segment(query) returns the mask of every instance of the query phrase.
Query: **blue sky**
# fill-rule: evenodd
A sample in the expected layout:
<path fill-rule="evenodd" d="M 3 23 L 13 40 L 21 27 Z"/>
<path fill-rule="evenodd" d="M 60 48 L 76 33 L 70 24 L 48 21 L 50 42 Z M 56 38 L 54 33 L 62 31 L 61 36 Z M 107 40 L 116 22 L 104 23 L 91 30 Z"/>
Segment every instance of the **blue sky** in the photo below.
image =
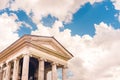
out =
<path fill-rule="evenodd" d="M 85 35 L 86 34 L 91 35 L 89 36 L 93 36 L 95 35 L 95 31 L 94 24 L 99 24 L 100 22 L 104 22 L 108 24 L 109 25 L 115 26 L 113 27 L 117 29 L 120 28 L 120 24 L 118 20 L 115 16 L 115 14 L 119 14 L 119 11 L 115 10 L 113 4 L 108 0 L 107 0 L 100 3 L 96 3 L 93 5 L 92 5 L 89 3 L 87 3 L 80 8 L 73 16 L 73 18 L 71 22 L 64 25 L 65 30 L 66 28 L 71 29 L 72 33 L 72 35 L 76 35 L 77 34 L 81 36 Z M 27 15 L 24 11 L 21 10 L 16 13 L 17 14 L 20 21 L 24 21 L 30 25 L 33 29 L 33 30 L 37 29 L 34 23 L 30 17 L 28 16 Z M 48 15 L 48 16 L 43 17 L 41 21 L 44 23 L 42 24 L 48 27 L 51 27 L 53 23 L 58 19 L 52 16 Z M 30 29 L 25 27 L 25 25 L 22 25 L 21 29 L 18 32 L 20 35 L 21 36 L 25 34 L 30 34 Z"/>
<path fill-rule="evenodd" d="M 107 0 L 104 1 L 100 3 L 95 3 L 92 5 L 88 2 L 83 5 L 80 9 L 73 14 L 73 18 L 71 22 L 67 23 L 64 24 L 64 28 L 60 29 L 62 30 L 67 29 L 67 28 L 71 30 L 72 35 L 76 35 L 77 34 L 81 36 L 85 35 L 86 34 L 91 35 L 89 36 L 93 36 L 95 35 L 95 31 L 94 24 L 99 24 L 100 22 L 104 22 L 109 25 L 111 25 L 116 29 L 120 28 L 120 24 L 117 18 L 116 16 L 115 18 L 115 14 L 119 14 L 119 10 L 115 10 L 114 6 L 111 1 Z M 21 10 L 15 11 L 8 9 L 10 8 L 5 8 L 7 9 L 0 10 L 0 14 L 2 14 L 6 12 L 9 14 L 14 13 L 18 16 L 18 21 L 21 21 L 26 23 L 32 27 L 32 29 L 31 29 L 24 24 L 23 23 L 18 31 L 18 34 L 21 36 L 25 34 L 30 34 L 31 32 L 31 30 L 35 30 L 37 29 L 36 24 L 32 20 L 30 16 L 31 15 L 32 17 L 32 13 L 29 15 L 28 16 L 24 10 Z M 49 15 L 48 16 L 42 17 L 42 19 L 40 20 L 43 24 L 44 25 L 48 27 L 51 27 L 57 19 L 56 17 Z"/>
<path fill-rule="evenodd" d="M 68 75 L 69 79 L 67 80 L 120 80 L 120 64 L 119 66 L 120 60 L 120 53 L 119 49 L 120 41 L 120 0 L 61 0 L 63 1 L 57 0 L 25 0 L 24 2 L 21 0 L 1 0 L 0 3 L 0 51 L 4 50 L 6 48 L 15 41 L 25 34 L 29 34 L 43 36 L 53 36 L 69 51 L 74 55 L 73 59 L 69 61 L 69 73 Z M 61 75 L 59 70 L 59 80 L 61 80 Z"/>
<path fill-rule="evenodd" d="M 97 3 L 93 5 L 92 5 L 89 3 L 87 3 L 81 8 L 73 15 L 73 19 L 71 23 L 64 26 L 67 28 L 70 28 L 71 29 L 73 34 L 77 34 L 81 35 L 88 34 L 92 36 L 96 33 L 95 32 L 94 24 L 99 24 L 100 22 L 104 22 L 108 24 L 109 25 L 115 26 L 113 27 L 116 28 L 120 28 L 120 24 L 118 20 L 114 15 L 119 13 L 119 11 L 115 10 L 113 5 L 112 2 L 111 2 L 107 0 L 105 1 L 104 1 L 101 3 Z M 106 9 L 107 7 L 108 9 L 108 10 Z"/>

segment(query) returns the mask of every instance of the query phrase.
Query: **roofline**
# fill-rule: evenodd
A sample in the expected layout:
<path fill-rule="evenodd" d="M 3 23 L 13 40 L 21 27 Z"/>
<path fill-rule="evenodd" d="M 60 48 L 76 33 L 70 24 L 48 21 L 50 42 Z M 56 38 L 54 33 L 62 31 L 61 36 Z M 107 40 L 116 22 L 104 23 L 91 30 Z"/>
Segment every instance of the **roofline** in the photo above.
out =
<path fill-rule="evenodd" d="M 73 58 L 74 56 L 63 46 L 54 36 L 52 37 L 56 42 L 57 40 L 57 43 L 61 46 L 63 47 L 61 48 L 64 48 Z"/>
<path fill-rule="evenodd" d="M 54 36 L 45 36 L 33 35 L 26 34 L 21 37 L 21 38 L 25 36 L 29 36 L 36 37 L 43 37 L 48 38 L 52 38 Z"/>
<path fill-rule="evenodd" d="M 6 48 L 0 52 L 0 55 L 5 51 L 14 45 L 19 41 L 22 39 L 24 38 L 22 37 L 28 36 L 41 37 L 52 38 L 52 35 L 51 37 L 49 36 L 44 36 L 32 35 L 26 34 L 24 35 L 11 44 Z"/>
<path fill-rule="evenodd" d="M 60 42 L 56 41 L 58 40 L 53 37 L 55 36 L 45 36 L 33 35 L 26 34 L 24 35 L 14 42 L 2 51 L 0 53 L 1 56 L 4 52 L 5 53 L 6 50 L 10 50 L 8 49 L 15 46 L 13 45 L 16 45 L 20 40 L 24 39 L 25 36 L 32 37 L 32 36 L 35 37 L 41 37 L 48 38 L 52 38 L 64 49 L 73 57 L 75 57 L 63 46 Z"/>
<path fill-rule="evenodd" d="M 25 36 L 22 36 L 22 37 L 18 39 L 14 42 L 11 44 L 6 48 L 0 52 L 0 55 L 9 48 L 13 46 L 13 44 L 14 46 L 16 42 L 17 42 Z"/>
<path fill-rule="evenodd" d="M 73 57 L 74 57 L 62 44 L 53 36 L 45 36 L 33 35 L 26 34 L 23 36 L 29 36 L 40 37 L 53 38 L 61 47 L 62 45 L 62 49 L 63 48 Z"/>

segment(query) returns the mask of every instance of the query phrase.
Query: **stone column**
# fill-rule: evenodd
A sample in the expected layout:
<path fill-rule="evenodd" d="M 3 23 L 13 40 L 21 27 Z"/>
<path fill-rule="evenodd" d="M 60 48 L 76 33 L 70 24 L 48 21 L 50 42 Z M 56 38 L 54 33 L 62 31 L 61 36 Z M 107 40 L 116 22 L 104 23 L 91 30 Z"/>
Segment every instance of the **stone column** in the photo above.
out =
<path fill-rule="evenodd" d="M 62 80 L 67 80 L 67 66 L 63 66 L 62 69 Z"/>
<path fill-rule="evenodd" d="M 44 60 L 43 59 L 39 59 L 39 65 L 38 76 L 38 80 L 44 80 L 44 68 L 45 68 L 44 64 Z"/>
<path fill-rule="evenodd" d="M 44 80 L 47 80 L 47 75 L 48 71 L 45 70 L 44 73 Z"/>
<path fill-rule="evenodd" d="M 51 76 L 52 80 L 57 80 L 57 67 L 56 63 L 52 63 L 52 78 Z"/>
<path fill-rule="evenodd" d="M 29 58 L 30 58 L 28 54 L 25 54 L 23 58 L 23 62 L 22 71 L 22 80 L 28 80 L 29 70 Z"/>
<path fill-rule="evenodd" d="M 5 79 L 6 78 L 5 80 L 10 80 L 11 68 L 11 63 L 9 62 L 5 65 L 7 65 L 6 73 L 5 77 L 6 75 Z"/>
<path fill-rule="evenodd" d="M 18 76 L 19 66 L 19 61 L 16 57 L 16 59 L 14 59 L 14 63 L 13 72 L 13 79 L 11 80 L 18 80 Z"/>
<path fill-rule="evenodd" d="M 3 74 L 3 70 L 1 65 L 0 70 L 0 80 L 2 80 Z"/>

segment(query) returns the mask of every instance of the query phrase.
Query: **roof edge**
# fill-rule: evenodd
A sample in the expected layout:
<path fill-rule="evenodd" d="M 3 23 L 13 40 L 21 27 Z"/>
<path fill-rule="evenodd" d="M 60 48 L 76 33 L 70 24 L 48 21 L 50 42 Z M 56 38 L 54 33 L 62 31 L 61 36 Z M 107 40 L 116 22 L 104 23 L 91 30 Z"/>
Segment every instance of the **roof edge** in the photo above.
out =
<path fill-rule="evenodd" d="M 18 46 L 25 42 L 30 42 L 31 41 L 31 37 L 40 37 L 51 38 L 55 40 L 66 52 L 70 54 L 71 57 L 75 57 L 61 44 L 61 43 L 57 41 L 58 40 L 53 37 L 55 36 L 46 36 L 32 35 L 26 34 L 24 35 L 10 45 L 2 51 L 1 50 L 0 55 L 4 54 L 5 52 L 6 54 L 10 51 L 8 50 L 11 49 L 15 47 L 17 44 Z"/>

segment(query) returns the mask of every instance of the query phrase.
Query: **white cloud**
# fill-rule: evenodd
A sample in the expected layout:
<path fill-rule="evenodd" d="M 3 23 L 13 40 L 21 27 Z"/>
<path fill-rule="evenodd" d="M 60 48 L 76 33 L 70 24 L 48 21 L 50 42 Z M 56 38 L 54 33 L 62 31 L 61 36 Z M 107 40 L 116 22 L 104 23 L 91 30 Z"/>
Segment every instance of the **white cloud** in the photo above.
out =
<path fill-rule="evenodd" d="M 68 72 L 70 73 L 71 71 L 71 76 L 68 77 L 68 80 L 84 80 L 85 74 L 86 70 L 85 72 L 86 69 L 84 69 L 82 63 L 83 63 L 81 59 L 79 58 L 81 57 L 74 57 L 73 59 L 69 61 L 68 68 Z M 79 63 L 78 64 L 78 62 L 79 62 Z M 79 68 L 78 69 L 78 67 L 79 67 Z"/>
<path fill-rule="evenodd" d="M 98 58 L 96 60 L 98 61 L 95 61 L 95 65 L 94 66 L 96 67 L 94 67 L 92 72 L 91 70 L 93 78 L 96 80 L 96 79 L 99 80 L 99 78 L 102 80 L 104 79 L 102 78 L 101 78 L 103 73 L 107 71 L 107 70 L 109 71 L 108 69 L 113 67 L 115 66 L 119 67 L 120 66 L 120 62 L 119 58 L 120 56 L 119 51 L 120 53 L 119 48 L 120 42 L 120 38 L 118 37 L 120 33 L 120 32 L 119 28 L 118 30 L 113 29 L 111 26 L 109 26 L 102 22 L 103 23 L 98 24 L 100 25 L 95 25 L 96 30 L 96 34 L 93 39 L 94 43 L 94 46 L 102 52 L 98 53 L 100 52 L 97 52 Z M 114 80 L 115 80 L 117 79 L 113 79 L 114 75 L 113 76 L 114 72 L 110 78 Z M 108 75 L 109 73 L 109 72 L 105 74 L 103 75 Z M 119 70 L 118 72 L 120 72 Z M 107 78 L 105 79 L 107 80 Z"/>
<path fill-rule="evenodd" d="M 118 80 L 113 76 L 117 76 L 120 71 L 115 69 L 114 73 L 112 70 L 112 73 L 110 68 L 116 66 L 116 68 L 120 68 L 120 61 L 119 57 L 120 57 L 119 53 L 120 53 L 119 49 L 120 41 L 120 37 L 118 37 L 120 33 L 120 31 L 119 29 L 115 30 L 112 26 L 108 26 L 108 25 L 102 22 L 99 25 L 95 24 L 96 33 L 94 37 L 93 38 L 88 35 L 81 36 L 75 35 L 76 36 L 71 36 L 71 30 L 67 29 L 61 32 L 60 33 L 59 28 L 63 26 L 62 23 L 63 22 L 58 21 L 57 20 L 52 28 L 44 27 L 42 24 L 42 27 L 38 26 L 38 30 L 32 32 L 32 34 L 41 35 L 49 35 L 53 36 L 63 45 L 75 56 L 69 63 L 70 63 L 69 66 L 70 70 L 72 71 L 74 76 L 69 77 L 69 80 L 108 80 L 106 79 L 113 80 L 111 79 Z M 60 27 L 59 25 L 60 23 L 61 25 Z M 58 25 L 56 25 L 57 23 Z M 45 31 L 42 31 L 43 30 Z M 117 74 L 114 74 L 115 73 Z"/>
<path fill-rule="evenodd" d="M 28 15 L 31 11 L 32 11 L 34 15 L 33 18 L 34 21 L 37 22 L 44 16 L 46 16 L 50 14 L 51 16 L 55 16 L 57 18 L 61 21 L 68 22 L 70 22 L 72 18 L 72 15 L 83 5 L 88 2 L 91 2 L 89 3 L 94 4 L 96 2 L 102 2 L 102 0 L 61 0 L 63 1 L 57 0 L 25 0 L 24 2 L 20 0 L 15 0 L 15 2 L 11 4 L 11 8 L 12 10 L 16 10 L 21 9 L 27 12 Z"/>
<path fill-rule="evenodd" d="M 120 75 L 120 65 L 116 65 L 118 66 L 114 66 L 109 68 L 100 76 L 103 76 L 98 79 L 99 80 L 119 80 L 120 78 L 119 73 Z"/>
<path fill-rule="evenodd" d="M 105 0 L 86 0 L 92 4 L 104 1 Z"/>
<path fill-rule="evenodd" d="M 120 12 L 118 16 L 118 20 L 120 23 Z"/>
<path fill-rule="evenodd" d="M 111 26 L 109 26 L 103 22 L 99 24 L 100 25 L 95 24 L 96 33 L 94 37 L 92 39 L 92 37 L 88 35 L 80 36 L 79 35 L 71 36 L 71 30 L 67 29 L 63 30 L 65 31 L 60 32 L 59 28 L 60 28 L 64 27 L 61 21 L 55 21 L 55 22 L 52 28 L 43 26 L 43 25 L 39 23 L 37 26 L 38 26 L 38 30 L 34 31 L 32 31 L 32 34 L 41 35 L 53 36 L 63 45 L 75 56 L 72 60 L 69 61 L 69 69 L 73 74 L 73 76 L 69 77 L 69 80 L 109 80 L 118 80 L 120 79 L 119 76 L 120 71 L 119 70 L 120 66 L 119 62 L 120 64 L 119 56 L 120 58 L 119 52 L 120 38 L 118 37 L 120 33 L 120 29 L 116 30 Z M 17 19 L 16 15 L 14 15 L 8 16 L 6 13 L 0 16 L 0 33 L 1 31 L 0 38 L 1 36 L 0 43 L 3 46 L 0 46 L 1 51 L 3 49 L 17 39 L 18 39 L 18 35 L 19 34 L 15 33 L 19 28 L 19 24 L 15 22 L 15 19 Z M 6 34 L 6 36 L 3 35 Z M 3 26 L 5 27 L 2 27 Z"/>
<path fill-rule="evenodd" d="M 119 13 L 117 14 L 115 14 L 115 16 L 118 20 L 120 23 L 120 0 L 111 0 L 113 4 L 115 9 L 119 11 Z"/>
<path fill-rule="evenodd" d="M 9 16 L 5 13 L 1 15 L 0 16 L 0 51 L 4 49 L 12 43 L 19 38 L 17 33 L 15 32 L 20 28 L 18 27 L 20 24 L 14 21 L 17 19 L 17 16 L 12 14 L 13 15 Z"/>
<path fill-rule="evenodd" d="M 120 21 L 120 13 L 117 13 L 113 16 L 118 19 L 119 23 Z"/>
<path fill-rule="evenodd" d="M 9 5 L 9 0 L 0 0 L 0 10 L 5 8 L 9 6 L 8 3 Z"/>
<path fill-rule="evenodd" d="M 34 20 L 37 20 L 34 22 L 37 22 L 42 16 L 46 16 L 49 14 L 58 18 L 57 22 L 56 20 L 52 27 L 46 27 L 42 24 L 39 21 L 37 24 L 38 29 L 34 31 L 32 31 L 32 34 L 38 35 L 49 36 L 53 36 L 72 53 L 75 57 L 71 60 L 69 62 L 69 69 L 73 74 L 73 76 L 69 77 L 69 80 L 119 80 L 120 78 L 119 76 L 120 72 L 120 53 L 119 49 L 120 41 L 120 36 L 119 38 L 120 31 L 119 29 L 115 30 L 113 27 L 108 25 L 103 22 L 102 22 L 98 25 L 99 24 L 95 24 L 95 27 L 96 33 L 94 37 L 92 37 L 88 35 L 81 36 L 77 35 L 73 36 L 71 34 L 71 30 L 67 29 L 64 29 L 66 30 L 60 32 L 60 28 L 64 27 L 63 22 L 63 21 L 67 22 L 71 21 L 72 17 L 73 14 L 83 5 L 88 2 L 90 2 L 92 4 L 96 2 L 100 2 L 103 0 L 65 0 L 61 1 L 55 0 L 56 1 L 52 2 L 53 0 L 48 1 L 48 0 L 39 1 L 41 0 L 35 0 L 27 1 L 29 0 L 24 1 L 24 2 L 20 0 L 17 0 L 11 5 L 11 9 L 15 10 L 22 9 L 26 11 L 28 15 L 31 11 L 34 13 Z M 6 15 L 8 14 L 4 14 L 0 16 L 0 33 L 1 31 L 0 37 L 1 37 L 0 41 L 0 45 L 4 45 L 2 46 L 0 46 L 0 49 L 2 49 L 6 46 L 7 46 L 18 38 L 18 34 L 16 33 L 15 33 L 19 28 L 19 24 L 15 22 L 15 20 L 17 17 L 15 15 L 11 16 Z M 119 5 L 119 0 L 112 0 L 115 7 L 115 9 L 120 10 Z M 4 36 L 5 33 L 8 36 Z M 1 9 L 3 8 L 2 6 Z"/>
<path fill-rule="evenodd" d="M 116 10 L 120 10 L 120 0 L 110 0 L 112 1 L 114 6 Z"/>
<path fill-rule="evenodd" d="M 83 64 L 79 64 L 81 65 L 80 67 L 77 62 L 81 62 L 83 61 L 79 58 L 81 57 L 78 58 L 79 55 L 80 57 L 80 52 L 81 53 L 85 50 L 86 44 L 92 45 L 90 44 L 89 43 L 89 42 L 92 38 L 91 37 L 86 35 L 86 36 L 83 37 L 83 39 L 79 36 L 78 35 L 74 36 L 71 36 L 71 31 L 68 29 L 66 29 L 62 32 L 59 31 L 59 28 L 63 27 L 63 25 L 61 21 L 56 21 L 53 26 L 52 28 L 43 26 L 44 25 L 39 24 L 38 26 L 38 30 L 32 32 L 32 34 L 36 35 L 53 36 L 62 44 L 76 57 L 72 59 L 74 60 L 71 60 L 69 66 L 70 64 L 70 70 L 75 74 L 72 74 L 77 76 L 73 77 L 69 77 L 71 78 L 68 80 L 71 80 L 76 79 L 74 80 L 80 79 L 78 80 L 85 78 L 83 77 L 82 78 L 83 75 L 83 72 L 81 72 L 83 68 L 85 70 L 82 66 L 82 65 Z M 81 77 L 78 76 L 81 75 L 82 75 Z M 79 66 L 79 68 L 77 67 Z M 75 62 L 76 61 L 76 64 Z"/>
<path fill-rule="evenodd" d="M 108 12 L 109 9 L 108 6 L 105 6 L 105 8 Z"/>

